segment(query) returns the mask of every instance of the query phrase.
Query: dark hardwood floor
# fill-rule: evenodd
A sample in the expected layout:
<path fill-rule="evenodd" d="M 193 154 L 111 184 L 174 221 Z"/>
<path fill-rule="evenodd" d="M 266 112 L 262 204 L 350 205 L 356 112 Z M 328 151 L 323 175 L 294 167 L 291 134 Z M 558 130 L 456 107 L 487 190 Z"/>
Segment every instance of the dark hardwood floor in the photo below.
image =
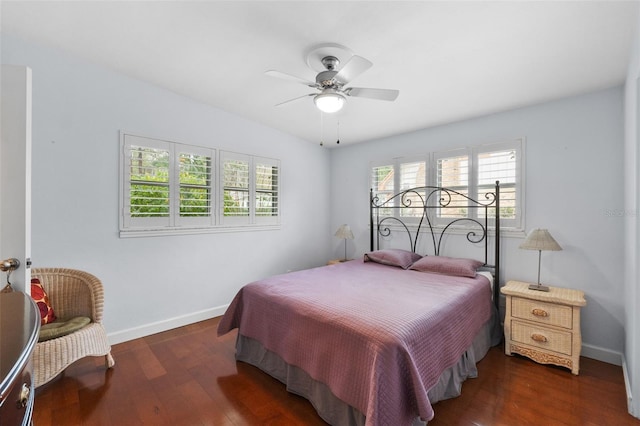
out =
<path fill-rule="evenodd" d="M 305 399 L 288 393 L 282 384 L 255 368 L 234 360 L 235 333 L 216 338 L 217 318 L 117 345 L 112 348 L 116 364 L 112 370 L 105 370 L 102 357 L 83 359 L 73 364 L 58 378 L 36 391 L 34 422 L 35 426 L 96 425 L 325 425 Z M 573 376 L 567 369 L 539 365 L 525 358 L 505 356 L 501 347 L 495 347 L 478 365 L 480 377 L 465 381 L 461 397 L 435 403 L 435 419 L 428 425 L 640 425 L 640 421 L 627 414 L 622 368 L 582 357 L 580 376 Z"/>

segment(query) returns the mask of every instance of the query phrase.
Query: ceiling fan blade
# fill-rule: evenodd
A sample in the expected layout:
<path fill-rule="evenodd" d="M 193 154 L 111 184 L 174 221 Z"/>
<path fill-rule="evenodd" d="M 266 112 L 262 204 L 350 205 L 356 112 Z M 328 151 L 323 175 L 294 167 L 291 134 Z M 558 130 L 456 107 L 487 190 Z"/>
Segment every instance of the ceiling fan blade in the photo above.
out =
<path fill-rule="evenodd" d="M 306 80 L 302 78 L 285 73 L 279 71 L 273 70 L 269 70 L 264 73 L 271 77 L 292 81 L 306 85 L 310 87 L 316 87 L 316 83 Z"/>
<path fill-rule="evenodd" d="M 317 94 L 315 93 L 310 93 L 312 94 L 308 94 L 291 99 L 285 101 L 277 104 L 275 105 L 276 107 L 304 98 L 311 96 L 315 96 Z"/>
<path fill-rule="evenodd" d="M 348 83 L 362 73 L 370 68 L 373 64 L 368 60 L 360 56 L 354 55 L 349 59 L 334 77 L 334 80 L 338 81 L 340 84 L 344 85 Z"/>
<path fill-rule="evenodd" d="M 345 90 L 345 94 L 355 97 L 360 97 L 381 100 L 389 101 L 393 101 L 397 98 L 399 94 L 399 90 L 390 89 L 386 89 L 364 88 L 353 87 Z"/>

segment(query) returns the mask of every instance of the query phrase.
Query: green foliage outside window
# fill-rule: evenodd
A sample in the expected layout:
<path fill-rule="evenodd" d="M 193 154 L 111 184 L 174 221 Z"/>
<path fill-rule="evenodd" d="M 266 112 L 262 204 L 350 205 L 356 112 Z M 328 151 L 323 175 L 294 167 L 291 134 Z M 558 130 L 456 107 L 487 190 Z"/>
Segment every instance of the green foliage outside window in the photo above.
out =
<path fill-rule="evenodd" d="M 224 216 L 249 216 L 249 163 L 245 161 L 231 159 L 224 162 L 224 207 L 223 205 Z"/>
<path fill-rule="evenodd" d="M 210 206 L 211 193 L 210 188 L 210 179 L 211 159 L 205 156 L 189 154 L 180 154 L 180 215 L 192 217 L 205 217 L 211 215 Z"/>
<path fill-rule="evenodd" d="M 169 217 L 170 204 L 169 183 L 169 151 L 140 147 L 131 147 L 131 175 L 130 196 L 131 204 L 130 213 L 132 217 Z M 211 215 L 210 206 L 211 193 L 210 189 L 211 161 L 210 157 L 190 154 L 180 154 L 180 215 L 192 217 L 199 216 L 207 216 Z"/>
<path fill-rule="evenodd" d="M 130 211 L 132 217 L 165 217 L 169 215 L 169 205 L 168 186 L 159 186 L 144 184 L 136 184 L 132 183 L 130 191 L 131 206 Z"/>
<path fill-rule="evenodd" d="M 131 175 L 130 196 L 131 204 L 130 213 L 132 217 L 167 217 L 169 213 L 169 153 L 165 150 L 131 146 L 131 152 L 130 177 Z"/>

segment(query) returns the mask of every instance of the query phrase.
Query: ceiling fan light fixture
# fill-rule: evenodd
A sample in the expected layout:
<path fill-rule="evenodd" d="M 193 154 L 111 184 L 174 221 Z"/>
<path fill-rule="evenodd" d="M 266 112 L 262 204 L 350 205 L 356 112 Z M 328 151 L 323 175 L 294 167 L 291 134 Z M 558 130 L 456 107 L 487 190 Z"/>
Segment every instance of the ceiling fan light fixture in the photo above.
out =
<path fill-rule="evenodd" d="M 325 90 L 319 94 L 314 97 L 314 102 L 318 109 L 323 112 L 328 113 L 333 113 L 339 111 L 344 105 L 347 99 L 342 95 L 334 90 Z"/>

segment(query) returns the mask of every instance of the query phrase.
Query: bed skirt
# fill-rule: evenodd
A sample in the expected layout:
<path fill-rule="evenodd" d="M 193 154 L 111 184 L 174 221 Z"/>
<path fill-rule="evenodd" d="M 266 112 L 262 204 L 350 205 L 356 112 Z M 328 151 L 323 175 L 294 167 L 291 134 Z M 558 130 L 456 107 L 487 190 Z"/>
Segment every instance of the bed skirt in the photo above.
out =
<path fill-rule="evenodd" d="M 332 425 L 364 426 L 366 421 L 365 415 L 358 410 L 334 396 L 330 389 L 324 384 L 313 379 L 302 369 L 292 365 L 288 365 L 279 355 L 266 349 L 256 340 L 239 334 L 236 343 L 236 359 L 255 366 L 285 384 L 288 391 L 301 396 L 310 401 L 322 419 Z M 492 317 L 480 330 L 470 347 L 462 354 L 457 363 L 443 372 L 435 386 L 429 390 L 428 395 L 431 405 L 442 400 L 459 396 L 461 392 L 462 383 L 468 378 L 473 378 L 477 377 L 476 363 L 482 359 L 491 347 L 501 343 L 502 333 L 497 314 L 495 308 Z M 417 416 L 413 423 L 414 426 L 427 424 Z"/>

